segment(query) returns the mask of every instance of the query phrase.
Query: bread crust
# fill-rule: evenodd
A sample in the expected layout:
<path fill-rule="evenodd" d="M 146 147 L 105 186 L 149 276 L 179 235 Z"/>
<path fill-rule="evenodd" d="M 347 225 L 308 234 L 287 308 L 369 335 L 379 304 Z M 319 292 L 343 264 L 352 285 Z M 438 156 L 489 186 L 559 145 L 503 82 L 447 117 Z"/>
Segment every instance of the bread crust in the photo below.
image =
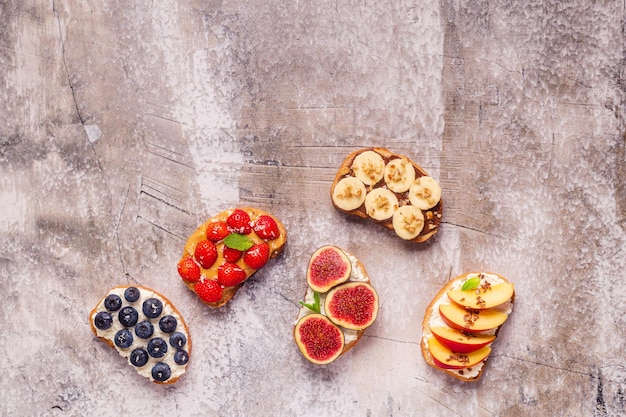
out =
<path fill-rule="evenodd" d="M 89 315 L 90 327 L 94 335 L 100 340 L 117 351 L 113 341 L 98 335 L 96 327 L 94 325 L 94 317 L 99 312 L 98 308 L 103 302 L 105 298 L 115 290 L 120 289 L 125 289 L 130 287 L 134 287 L 140 290 L 151 292 L 157 296 L 162 301 L 164 305 L 169 305 L 173 311 L 180 319 L 177 324 L 182 326 L 187 336 L 186 350 L 189 356 L 189 360 L 191 360 L 192 352 L 192 340 L 190 331 L 183 316 L 173 303 L 165 296 L 151 288 L 139 285 L 119 285 L 114 287 L 113 287 L 102 297 L 91 311 Z M 185 372 L 189 362 L 189 361 L 184 366 L 184 370 L 182 374 L 162 382 L 154 380 L 152 382 L 163 385 L 169 385 L 175 383 Z"/>
<path fill-rule="evenodd" d="M 422 355 L 427 364 L 434 368 L 460 380 L 467 382 L 475 381 L 479 380 L 485 370 L 485 366 L 489 358 L 488 357 L 483 360 L 483 364 L 477 375 L 473 377 L 465 377 L 461 375 L 453 370 L 446 369 L 438 367 L 434 362 L 429 350 L 425 335 L 431 332 L 429 323 L 431 315 L 438 301 L 447 296 L 447 292 L 458 282 L 464 282 L 470 275 L 483 274 L 495 275 L 506 283 L 510 282 L 504 276 L 491 272 L 482 271 L 480 272 L 470 272 L 462 274 L 451 280 L 442 287 L 427 306 L 422 323 L 422 336 L 420 344 Z M 515 297 L 514 291 L 510 301 L 512 307 Z M 495 331 L 496 337 L 501 327 L 499 326 Z"/>
<path fill-rule="evenodd" d="M 357 150 L 349 154 L 342 162 L 336 174 L 330 189 L 331 202 L 336 209 L 341 212 L 364 219 L 368 219 L 381 226 L 394 232 L 392 218 L 380 221 L 372 219 L 366 212 L 364 204 L 353 210 L 348 211 L 341 208 L 336 205 L 332 197 L 335 188 L 341 179 L 349 176 L 353 176 L 351 168 L 354 160 L 358 155 L 367 151 L 373 151 L 381 155 L 386 165 L 390 160 L 402 158 L 406 159 L 411 163 L 415 170 L 417 178 L 430 175 L 423 168 L 404 155 L 394 153 L 385 148 L 377 147 L 370 147 Z M 441 222 L 443 207 L 443 197 L 434 207 L 428 210 L 422 210 L 424 217 L 424 227 L 418 236 L 408 241 L 417 242 L 417 243 L 424 242 L 437 234 L 439 226 Z M 394 193 L 400 202 L 408 202 L 408 191 L 401 193 Z M 383 178 L 373 187 L 376 188 L 386 187 Z"/>
<path fill-rule="evenodd" d="M 360 260 L 350 253 L 343 249 L 339 248 L 349 257 L 353 258 L 355 261 L 355 265 L 361 275 L 362 274 L 367 280 L 357 281 L 372 285 L 370 278 L 364 266 Z M 347 343 L 345 343 L 341 353 L 335 360 L 342 356 L 350 350 L 356 345 L 363 335 L 366 329 L 356 330 L 356 335 L 354 339 Z M 295 326 L 300 319 L 299 317 L 294 324 L 292 331 L 292 335 L 295 341 L 296 339 L 295 330 Z M 303 295 L 303 299 L 305 299 L 306 295 L 310 288 L 307 284 L 307 288 Z M 341 329 L 344 327 L 337 326 Z M 331 290 L 329 289 L 325 294 Z M 353 281 L 346 281 L 349 282 L 355 282 Z M 306 308 L 305 306 L 300 308 Z"/>
<path fill-rule="evenodd" d="M 270 247 L 269 259 L 275 258 L 282 252 L 287 240 L 287 232 L 285 226 L 273 215 L 261 209 L 249 207 L 238 208 L 248 213 L 252 222 L 261 216 L 265 215 L 271 217 L 277 224 L 280 234 L 276 239 L 266 241 Z M 225 222 L 228 217 L 236 208 L 232 208 L 221 212 L 210 218 L 202 224 L 191 234 L 186 243 L 181 258 L 181 260 L 187 256 L 193 256 L 197 243 L 201 240 L 206 239 L 206 229 L 209 223 L 218 222 Z M 222 298 L 215 302 L 207 302 L 199 298 L 203 303 L 213 308 L 218 308 L 224 306 L 237 292 L 242 286 L 256 271 L 252 269 L 241 260 L 236 263 L 247 273 L 247 278 L 242 282 L 235 286 L 228 286 L 223 288 Z M 202 274 L 207 279 L 217 280 L 217 265 L 209 269 L 202 269 Z M 194 287 L 196 283 L 183 281 L 191 291 L 195 293 Z M 255 242 L 258 243 L 265 241 L 252 232 Z M 219 263 L 221 258 L 218 258 L 215 265 Z M 221 242 L 216 245 L 223 245 Z"/>

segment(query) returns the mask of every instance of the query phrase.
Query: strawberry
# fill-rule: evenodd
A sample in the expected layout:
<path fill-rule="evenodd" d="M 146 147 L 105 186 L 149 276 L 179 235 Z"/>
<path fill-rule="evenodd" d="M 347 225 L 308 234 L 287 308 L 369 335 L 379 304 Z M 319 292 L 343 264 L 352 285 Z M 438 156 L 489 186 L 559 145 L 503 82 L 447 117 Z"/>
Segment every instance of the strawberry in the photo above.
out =
<path fill-rule="evenodd" d="M 251 220 L 248 213 L 241 209 L 235 209 L 228 217 L 226 222 L 230 231 L 236 233 L 246 235 L 252 232 Z"/>
<path fill-rule="evenodd" d="M 271 216 L 265 215 L 261 215 L 256 221 L 254 225 L 253 224 L 253 229 L 258 236 L 263 239 L 269 240 L 279 238 L 280 234 L 277 223 Z"/>
<path fill-rule="evenodd" d="M 225 246 L 223 248 L 223 255 L 224 259 L 228 262 L 235 263 L 241 256 L 242 252 L 239 250 Z"/>
<path fill-rule="evenodd" d="M 207 225 L 206 230 L 207 239 L 213 242 L 218 242 L 222 240 L 230 234 L 227 224 L 224 222 L 212 222 Z"/>
<path fill-rule="evenodd" d="M 210 268 L 215 262 L 218 256 L 217 251 L 216 244 L 208 240 L 201 240 L 196 246 L 194 256 L 195 258 L 202 267 L 206 269 Z"/>
<path fill-rule="evenodd" d="M 200 278 L 200 267 L 195 262 L 191 256 L 187 255 L 179 261 L 177 266 L 178 272 L 181 277 L 184 281 L 191 282 L 197 282 Z"/>
<path fill-rule="evenodd" d="M 217 279 L 219 283 L 225 286 L 235 286 L 239 284 L 244 281 L 247 277 L 246 272 L 237 265 L 233 263 L 226 262 L 218 267 L 218 275 Z"/>
<path fill-rule="evenodd" d="M 263 243 L 253 245 L 245 254 L 243 258 L 245 263 L 253 269 L 257 270 L 264 266 L 268 262 L 270 249 L 267 243 L 263 242 Z"/>
<path fill-rule="evenodd" d="M 217 282 L 213 280 L 206 279 L 199 282 L 194 286 L 194 290 L 201 299 L 206 302 L 216 302 L 221 300 L 223 292 L 222 286 Z"/>

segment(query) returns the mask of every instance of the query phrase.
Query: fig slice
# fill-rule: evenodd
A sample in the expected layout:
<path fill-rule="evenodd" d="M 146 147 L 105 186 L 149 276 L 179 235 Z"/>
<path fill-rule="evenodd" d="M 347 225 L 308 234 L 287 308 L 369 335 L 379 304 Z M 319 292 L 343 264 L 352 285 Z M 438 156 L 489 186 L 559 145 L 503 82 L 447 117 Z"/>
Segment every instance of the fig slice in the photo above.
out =
<path fill-rule="evenodd" d="M 303 316 L 297 323 L 294 329 L 294 334 L 296 342 L 303 356 L 313 363 L 320 364 L 327 364 L 333 361 L 340 356 L 344 348 L 344 335 L 342 331 L 325 316 L 321 314 L 314 313 Z"/>
<path fill-rule="evenodd" d="M 325 313 L 332 322 L 343 327 L 354 330 L 362 330 L 368 327 L 375 321 L 378 311 L 378 295 L 372 286 L 364 282 L 356 282 L 352 281 L 335 287 L 329 291 L 326 297 L 324 307 Z"/>
<path fill-rule="evenodd" d="M 352 271 L 352 265 L 348 257 L 343 250 L 334 246 L 322 246 L 311 257 L 307 270 L 307 284 L 314 290 L 321 293 L 325 293 L 333 287 L 348 280 Z"/>

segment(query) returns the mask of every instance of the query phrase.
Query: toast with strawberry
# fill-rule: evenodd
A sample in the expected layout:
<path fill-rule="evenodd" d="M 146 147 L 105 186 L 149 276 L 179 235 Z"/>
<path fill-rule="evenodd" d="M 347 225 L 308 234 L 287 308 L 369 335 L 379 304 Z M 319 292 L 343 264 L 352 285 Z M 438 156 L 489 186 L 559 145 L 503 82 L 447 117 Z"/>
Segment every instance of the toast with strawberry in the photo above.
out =
<path fill-rule="evenodd" d="M 177 266 L 178 272 L 184 283 L 206 304 L 215 308 L 221 307 L 229 301 L 248 278 L 267 264 L 269 260 L 279 255 L 286 243 L 287 236 L 285 227 L 278 219 L 269 213 L 256 208 L 247 207 L 226 210 L 214 216 L 198 227 L 196 231 L 188 238 Z"/>

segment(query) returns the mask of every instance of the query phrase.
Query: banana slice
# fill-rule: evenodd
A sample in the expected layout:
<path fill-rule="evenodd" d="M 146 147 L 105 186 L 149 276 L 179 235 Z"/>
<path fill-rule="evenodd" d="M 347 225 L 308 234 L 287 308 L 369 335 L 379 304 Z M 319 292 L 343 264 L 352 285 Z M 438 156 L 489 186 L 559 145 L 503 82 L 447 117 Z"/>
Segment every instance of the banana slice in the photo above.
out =
<path fill-rule="evenodd" d="M 368 193 L 365 199 L 365 208 L 368 215 L 375 220 L 385 220 L 391 218 L 400 205 L 395 194 L 387 188 L 376 188 Z"/>
<path fill-rule="evenodd" d="M 429 176 L 422 176 L 424 177 L 417 178 L 411 186 L 409 190 L 409 200 L 412 205 L 422 210 L 427 210 L 437 205 L 441 198 L 441 188 L 436 180 Z"/>
<path fill-rule="evenodd" d="M 355 177 L 362 181 L 366 185 L 373 185 L 379 182 L 383 177 L 384 173 L 385 163 L 381 155 L 373 151 L 366 151 L 356 156 L 352 164 L 351 168 L 354 173 Z"/>
<path fill-rule="evenodd" d="M 411 240 L 418 236 L 424 227 L 424 217 L 421 210 L 414 206 L 406 205 L 397 209 L 393 215 L 393 219 L 392 222 L 394 230 L 399 237 L 406 240 Z"/>
<path fill-rule="evenodd" d="M 362 205 L 365 200 L 366 194 L 366 188 L 362 181 L 354 177 L 347 177 L 340 180 L 333 189 L 332 199 L 336 206 L 343 210 L 350 211 L 356 209 Z"/>
<path fill-rule="evenodd" d="M 412 164 L 407 160 L 409 159 L 402 157 L 404 158 L 399 158 L 389 161 L 385 167 L 384 176 L 387 187 L 391 190 L 397 193 L 402 193 L 408 190 L 415 180 L 415 170 Z"/>

